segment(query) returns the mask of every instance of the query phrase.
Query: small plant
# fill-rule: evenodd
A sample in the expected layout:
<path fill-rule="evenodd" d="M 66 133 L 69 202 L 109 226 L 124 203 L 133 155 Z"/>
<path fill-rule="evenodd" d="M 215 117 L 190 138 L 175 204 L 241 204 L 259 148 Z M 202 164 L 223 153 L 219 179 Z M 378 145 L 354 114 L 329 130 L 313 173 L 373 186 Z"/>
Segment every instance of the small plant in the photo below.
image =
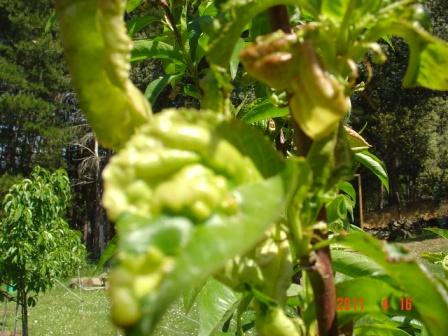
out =
<path fill-rule="evenodd" d="M 14 284 L 17 291 L 17 304 L 21 306 L 22 312 L 22 335 L 28 335 L 27 307 L 36 305 L 38 295 L 53 286 L 55 279 L 73 274 L 84 261 L 85 249 L 81 243 L 79 235 L 70 229 L 64 218 L 70 198 L 70 187 L 68 178 L 64 170 L 59 170 L 51 173 L 40 167 L 35 167 L 31 176 L 12 186 L 4 199 L 2 206 L 3 210 L 0 225 L 0 283 Z"/>
<path fill-rule="evenodd" d="M 402 36 L 410 45 L 410 61 L 404 81 L 406 87 L 422 86 L 440 90 L 448 90 L 448 45 L 425 31 L 426 18 L 418 1 L 334 0 L 197 1 L 184 3 L 161 1 L 168 29 L 158 38 L 138 42 L 132 60 L 155 57 L 164 60 L 168 76 L 159 85 L 183 78 L 191 81 L 185 92 L 196 98 L 202 109 L 168 109 L 152 116 L 150 104 L 128 79 L 131 42 L 125 30 L 124 13 L 127 2 L 120 0 L 56 0 L 67 59 L 80 102 L 101 143 L 118 151 L 103 173 L 105 186 L 104 203 L 110 218 L 116 223 L 118 236 L 116 264 L 110 275 L 113 321 L 130 335 L 150 335 L 172 301 L 184 294 L 187 309 L 199 290 L 200 335 L 210 335 L 220 328 L 224 334 L 243 335 L 246 329 L 243 316 L 250 310 L 254 316 L 251 322 L 260 336 L 280 336 L 357 334 L 442 335 L 448 331 L 448 291 L 430 273 L 419 267 L 401 248 L 381 243 L 363 232 L 356 232 L 346 219 L 356 199 L 353 187 L 348 183 L 359 164 L 367 165 L 388 187 L 387 176 L 381 161 L 368 151 L 370 146 L 359 134 L 344 125 L 343 120 L 351 111 L 350 94 L 365 84 L 357 82 L 359 61 L 368 53 L 372 61 L 383 62 L 385 58 L 378 40 L 394 35 Z M 238 86 L 237 75 L 243 68 L 254 84 L 269 93 L 271 108 L 255 108 L 241 115 L 230 99 L 233 84 Z M 248 123 L 262 121 L 271 124 L 277 118 L 293 126 L 287 131 L 295 137 L 291 146 L 282 149 L 282 141 L 275 140 L 276 147 Z M 266 12 L 273 33 L 256 24 Z M 134 9 L 143 1 L 127 1 L 128 12 Z M 148 88 L 148 98 L 154 100 L 157 96 L 154 85 Z M 295 15 L 294 25 L 289 21 L 288 10 Z M 351 309 L 355 302 L 362 302 L 362 309 Z M 343 275 L 336 284 L 333 271 Z M 190 12 L 202 17 L 189 20 Z M 266 107 L 267 95 L 259 97 Z"/>

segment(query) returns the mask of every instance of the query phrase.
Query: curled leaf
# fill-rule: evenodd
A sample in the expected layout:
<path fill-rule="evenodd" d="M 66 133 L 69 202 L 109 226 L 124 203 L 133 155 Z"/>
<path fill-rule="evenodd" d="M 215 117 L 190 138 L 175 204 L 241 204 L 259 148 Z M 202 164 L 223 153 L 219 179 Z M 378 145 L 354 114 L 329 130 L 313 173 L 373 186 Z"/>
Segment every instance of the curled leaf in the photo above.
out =
<path fill-rule="evenodd" d="M 243 155 L 225 139 L 212 131 L 222 120 L 211 112 L 184 111 L 168 110 L 156 116 L 151 123 L 144 126 L 132 137 L 123 150 L 113 158 L 103 174 L 105 185 L 104 204 L 111 219 L 116 220 L 121 214 L 128 213 L 150 218 L 159 216 L 164 212 L 187 216 L 196 221 L 206 220 L 214 211 L 231 212 L 237 205 L 236 196 L 230 194 L 230 188 L 240 184 L 260 180 L 261 176 L 251 160 Z"/>
<path fill-rule="evenodd" d="M 358 152 L 362 151 L 367 150 L 371 147 L 372 147 L 361 135 L 349 127 L 348 126 L 344 126 L 344 127 L 346 134 L 350 147 L 350 149 L 354 152 Z"/>
<path fill-rule="evenodd" d="M 130 68 L 129 59 L 132 46 L 131 41 L 126 32 L 125 24 L 123 20 L 126 0 L 56 0 L 56 6 L 61 28 L 61 36 L 65 52 L 65 56 L 71 73 L 74 86 L 82 108 L 102 145 L 114 148 L 120 148 L 134 132 L 135 128 L 144 123 L 150 117 L 151 109 L 146 99 L 128 78 Z"/>
<path fill-rule="evenodd" d="M 186 289 L 199 283 L 222 268 L 227 261 L 253 248 L 263 237 L 265 232 L 279 217 L 282 205 L 289 192 L 288 180 L 294 168 L 284 164 L 266 140 L 241 122 L 229 122 L 212 112 L 189 110 L 167 110 L 155 115 L 151 123 L 140 127 L 121 151 L 111 159 L 103 174 L 105 184 L 104 203 L 110 218 L 117 222 L 117 230 L 119 238 L 119 263 L 113 272 L 125 270 L 127 280 L 112 283 L 114 321 L 132 334 L 149 334 L 169 305 L 174 300 Z M 137 305 L 134 313 L 122 319 L 119 307 L 123 304 Z M 260 151 L 266 153 L 266 158 L 256 158 Z M 274 261 L 274 270 L 279 269 Z"/>

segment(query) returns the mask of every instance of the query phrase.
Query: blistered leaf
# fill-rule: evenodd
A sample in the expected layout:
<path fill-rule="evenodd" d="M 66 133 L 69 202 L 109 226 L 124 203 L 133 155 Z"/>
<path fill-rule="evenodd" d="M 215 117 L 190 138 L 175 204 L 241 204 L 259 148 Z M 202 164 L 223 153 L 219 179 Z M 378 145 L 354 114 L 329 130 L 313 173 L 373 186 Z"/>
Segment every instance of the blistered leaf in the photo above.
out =
<path fill-rule="evenodd" d="M 126 31 L 123 18 L 125 2 L 121 0 L 98 0 L 94 1 L 78 0 L 57 0 L 56 6 L 61 28 L 61 36 L 65 50 L 65 54 L 72 76 L 73 84 L 78 95 L 81 107 L 85 113 L 101 144 L 109 147 L 118 148 L 124 144 L 133 133 L 135 129 L 150 118 L 151 109 L 146 99 L 128 78 L 130 69 L 129 58 L 132 45 Z"/>
<path fill-rule="evenodd" d="M 228 260 L 246 252 L 256 244 L 278 217 L 289 191 L 289 181 L 295 168 L 284 163 L 268 141 L 248 126 L 236 120 L 229 122 L 209 111 L 181 110 L 167 110 L 156 115 L 151 124 L 143 126 L 112 160 L 104 172 L 105 187 L 104 204 L 111 218 L 118 221 L 117 226 L 119 237 L 120 263 L 114 274 L 121 272 L 124 276 L 115 275 L 116 283 L 112 287 L 112 293 L 126 293 L 126 297 L 137 303 L 138 320 L 115 320 L 123 327 L 128 328 L 130 333 L 149 334 L 170 303 L 191 287 L 202 283 L 204 279 L 223 267 Z M 114 301 L 113 308 L 120 304 L 119 298 Z M 267 156 L 259 156 L 260 151 Z"/>

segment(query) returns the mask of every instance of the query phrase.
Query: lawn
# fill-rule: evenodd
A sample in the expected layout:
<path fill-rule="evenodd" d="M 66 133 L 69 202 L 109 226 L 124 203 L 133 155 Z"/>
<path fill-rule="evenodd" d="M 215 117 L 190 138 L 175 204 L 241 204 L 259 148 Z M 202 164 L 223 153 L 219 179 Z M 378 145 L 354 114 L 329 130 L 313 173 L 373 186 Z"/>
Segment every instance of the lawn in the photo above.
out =
<path fill-rule="evenodd" d="M 72 293 L 58 284 L 55 287 L 40 297 L 37 305 L 29 310 L 29 332 L 31 336 L 45 336 L 49 335 L 56 336 L 72 335 L 93 336 L 112 336 L 123 335 L 113 325 L 109 317 L 109 301 L 105 290 L 85 291 L 74 290 Z M 198 322 L 193 318 L 185 316 L 180 304 L 175 304 L 166 317 L 156 332 L 156 336 L 196 335 Z M 1 331 L 13 331 L 14 319 L 15 307 L 13 303 L 9 303 L 6 319 L 6 329 L 0 328 Z M 22 329 L 18 320 L 18 330 Z M 2 317 L 4 307 L 2 305 Z"/>

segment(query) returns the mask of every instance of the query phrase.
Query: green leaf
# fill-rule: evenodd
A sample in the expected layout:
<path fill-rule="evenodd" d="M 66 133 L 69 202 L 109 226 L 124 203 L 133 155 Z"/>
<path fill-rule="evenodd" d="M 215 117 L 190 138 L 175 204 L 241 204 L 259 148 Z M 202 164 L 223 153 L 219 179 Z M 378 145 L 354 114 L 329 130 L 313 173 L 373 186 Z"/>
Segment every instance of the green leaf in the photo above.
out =
<path fill-rule="evenodd" d="M 387 283 L 378 279 L 367 277 L 352 279 L 340 282 L 336 286 L 336 290 L 339 308 L 338 313 L 338 321 L 346 321 L 357 316 L 361 316 L 367 314 L 380 314 L 385 313 L 399 315 L 410 315 L 405 311 L 401 311 L 400 299 L 406 295 L 402 292 L 397 290 Z M 342 301 L 349 298 L 349 307 L 345 307 L 345 302 Z"/>
<path fill-rule="evenodd" d="M 428 253 L 423 253 L 420 257 L 432 263 L 435 263 L 442 262 L 442 261 L 445 257 L 446 253 L 444 252 L 426 252 Z"/>
<path fill-rule="evenodd" d="M 233 51 L 232 54 L 230 61 L 230 70 L 231 80 L 235 79 L 240 61 L 239 60 L 239 55 L 241 51 L 245 46 L 245 42 L 241 37 L 237 42 Z"/>
<path fill-rule="evenodd" d="M 342 244 L 357 250 L 377 263 L 381 266 L 394 282 L 395 287 L 407 293 L 413 302 L 413 306 L 419 315 L 420 318 L 432 335 L 444 335 L 448 329 L 448 294 L 445 289 L 439 284 L 427 270 L 413 261 L 404 251 L 402 247 L 378 241 L 367 234 L 359 232 L 352 232 L 344 237 L 339 236 L 337 241 Z"/>
<path fill-rule="evenodd" d="M 342 181 L 337 184 L 337 188 L 345 193 L 354 201 L 356 201 L 356 192 L 353 186 L 350 182 L 346 181 Z"/>
<path fill-rule="evenodd" d="M 433 228 L 424 228 L 424 230 L 432 232 L 438 235 L 443 238 L 448 239 L 448 231 L 447 229 Z"/>
<path fill-rule="evenodd" d="M 364 152 L 355 153 L 355 159 L 364 166 L 377 176 L 386 189 L 389 192 L 389 179 L 384 165 L 380 159 L 371 153 L 366 151 L 362 151 Z"/>
<path fill-rule="evenodd" d="M 331 252 L 333 265 L 333 269 L 337 272 L 341 273 L 354 278 L 365 276 L 378 277 L 384 277 L 385 273 L 383 269 L 376 263 L 362 254 L 351 251 L 334 249 Z"/>
<path fill-rule="evenodd" d="M 178 63 L 183 64 L 183 57 L 179 50 L 172 45 L 168 43 L 162 41 L 156 38 L 152 40 L 139 40 L 134 42 L 134 46 L 131 55 L 131 62 L 139 61 L 144 60 L 149 58 L 154 59 L 166 59 L 171 60 Z"/>
<path fill-rule="evenodd" d="M 199 100 L 200 98 L 200 93 L 196 86 L 192 84 L 187 84 L 183 86 L 183 93 L 188 96 L 192 97 Z"/>
<path fill-rule="evenodd" d="M 272 118 L 288 116 L 289 112 L 289 108 L 287 107 L 280 108 L 275 106 L 268 100 L 264 100 L 250 109 L 247 113 L 245 113 L 241 119 L 242 120 L 248 123 L 252 123 L 265 120 Z"/>
<path fill-rule="evenodd" d="M 358 327 L 355 328 L 355 335 L 360 336 L 379 336 L 377 335 L 386 336 L 410 336 L 412 335 L 403 330 L 396 327 L 380 324 L 378 325 L 365 325 Z"/>
<path fill-rule="evenodd" d="M 335 149 L 337 140 L 336 133 L 333 133 L 323 138 L 313 142 L 309 151 L 307 155 L 307 160 L 313 172 L 313 184 L 318 188 L 325 188 L 333 170 L 335 161 L 334 154 Z"/>
<path fill-rule="evenodd" d="M 129 13 L 135 10 L 143 1 L 144 0 L 127 0 L 126 8 L 126 12 Z"/>
<path fill-rule="evenodd" d="M 129 79 L 129 56 L 132 42 L 126 32 L 124 18 L 125 2 L 103 0 L 97 1 L 71 0 L 56 0 L 56 6 L 57 14 L 60 21 L 60 32 L 65 51 L 65 55 L 72 77 L 73 84 L 79 99 L 80 105 L 101 144 L 115 149 L 120 148 L 131 136 L 137 127 L 142 125 L 150 118 L 151 109 L 145 97 L 132 83 Z"/>
<path fill-rule="evenodd" d="M 250 159 L 264 178 L 269 178 L 284 168 L 284 164 L 281 156 L 274 148 L 268 139 L 268 138 L 263 135 L 254 127 L 245 124 L 237 120 L 232 120 L 227 123 L 223 123 L 218 127 L 217 132 L 239 150 L 242 154 Z"/>
<path fill-rule="evenodd" d="M 55 22 L 56 22 L 57 18 L 56 12 L 53 10 L 50 15 L 46 22 L 44 29 L 44 30 L 45 33 L 49 33 L 53 27 Z"/>
<path fill-rule="evenodd" d="M 422 86 L 434 90 L 448 90 L 448 72 L 445 70 L 448 69 L 448 43 L 435 37 L 414 25 L 407 24 L 407 32 L 402 35 L 406 40 L 410 46 L 410 55 L 409 64 L 403 82 L 404 87 Z"/>
<path fill-rule="evenodd" d="M 164 75 L 154 80 L 150 83 L 148 85 L 145 91 L 145 95 L 152 105 L 157 101 L 157 99 L 161 93 L 165 88 L 168 85 L 174 80 L 180 77 L 182 75 Z"/>
<path fill-rule="evenodd" d="M 350 2 L 349 0 L 322 0 L 321 7 L 321 12 L 324 16 L 325 15 L 336 22 L 342 22 L 348 6 Z"/>
<path fill-rule="evenodd" d="M 152 23 L 159 20 L 158 18 L 150 16 L 140 16 L 133 18 L 126 23 L 127 28 L 129 36 L 133 36 Z"/>
<path fill-rule="evenodd" d="M 385 21 L 379 23 L 378 27 L 374 30 L 375 36 L 383 36 L 389 34 L 395 35 L 404 38 L 409 45 L 410 49 L 410 55 L 409 62 L 403 82 L 403 87 L 411 87 L 420 86 L 435 90 L 448 90 L 448 73 L 446 70 L 448 67 L 448 43 L 434 36 L 422 29 L 420 25 L 396 20 Z"/>
<path fill-rule="evenodd" d="M 106 264 L 116 255 L 118 248 L 118 237 L 116 234 L 109 242 L 104 250 L 101 254 L 101 256 L 99 260 L 95 269 L 95 273 L 105 267 Z"/>
<path fill-rule="evenodd" d="M 182 296 L 182 300 L 184 311 L 188 314 L 195 303 L 198 296 L 205 285 L 206 285 L 207 281 L 204 280 L 204 281 L 194 286 L 190 289 L 184 292 Z"/>
<path fill-rule="evenodd" d="M 232 290 L 221 283 L 213 279 L 210 279 L 200 293 L 198 299 L 199 322 L 200 321 L 198 336 L 209 336 L 227 320 L 236 308 L 239 301 L 238 296 Z"/>

